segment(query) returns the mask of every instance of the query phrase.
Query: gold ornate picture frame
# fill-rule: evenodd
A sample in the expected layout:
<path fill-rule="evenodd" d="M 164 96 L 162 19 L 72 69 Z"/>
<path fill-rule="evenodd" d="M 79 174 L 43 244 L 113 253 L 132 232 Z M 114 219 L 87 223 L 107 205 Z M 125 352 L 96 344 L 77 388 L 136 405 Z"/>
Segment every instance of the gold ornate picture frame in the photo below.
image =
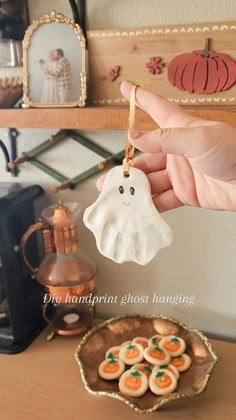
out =
<path fill-rule="evenodd" d="M 23 100 L 25 108 L 32 107 L 40 108 L 65 107 L 84 107 L 87 96 L 86 50 L 86 41 L 80 26 L 71 19 L 60 13 L 54 11 L 41 17 L 40 19 L 33 21 L 26 31 L 23 41 Z"/>

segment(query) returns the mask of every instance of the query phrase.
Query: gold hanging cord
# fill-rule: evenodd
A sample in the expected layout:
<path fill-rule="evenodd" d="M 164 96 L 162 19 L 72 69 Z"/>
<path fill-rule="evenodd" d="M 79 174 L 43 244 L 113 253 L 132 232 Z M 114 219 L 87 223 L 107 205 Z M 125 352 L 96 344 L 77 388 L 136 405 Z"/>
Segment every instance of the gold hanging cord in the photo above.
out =
<path fill-rule="evenodd" d="M 123 161 L 123 167 L 124 175 L 125 177 L 129 177 L 129 168 L 133 166 L 134 148 L 134 146 L 130 144 L 128 138 L 128 134 L 127 134 L 125 142 L 125 157 Z M 131 129 L 135 127 L 135 101 L 137 85 L 133 85 L 131 89 L 130 97 L 130 101 L 129 122 L 129 127 L 127 128 Z"/>

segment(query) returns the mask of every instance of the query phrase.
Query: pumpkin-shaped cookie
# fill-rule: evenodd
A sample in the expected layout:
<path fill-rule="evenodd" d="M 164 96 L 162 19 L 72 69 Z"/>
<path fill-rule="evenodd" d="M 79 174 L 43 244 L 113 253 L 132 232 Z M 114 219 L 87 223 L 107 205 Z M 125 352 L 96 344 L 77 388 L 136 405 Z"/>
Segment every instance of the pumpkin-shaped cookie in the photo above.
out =
<path fill-rule="evenodd" d="M 145 363 L 138 363 L 140 364 L 136 364 L 130 368 L 133 370 L 136 370 L 143 373 L 147 376 L 148 379 L 152 372 L 152 367 L 149 365 Z M 174 367 L 173 365 L 172 367 Z"/>
<path fill-rule="evenodd" d="M 122 393 L 130 396 L 137 397 L 144 395 L 148 388 L 148 381 L 147 376 L 143 373 L 137 370 L 131 369 L 127 370 L 129 371 L 124 372 L 120 378 L 119 383 L 119 388 Z"/>
<path fill-rule="evenodd" d="M 153 336 L 149 339 L 148 344 L 149 347 L 154 347 L 158 345 L 159 343 L 164 337 L 163 335 L 158 334 Z"/>
<path fill-rule="evenodd" d="M 137 363 L 139 363 L 143 361 L 143 348 L 140 344 L 136 343 L 132 343 L 121 347 L 119 354 L 119 359 L 121 359 L 125 364 L 129 365 L 133 365 Z"/>
<path fill-rule="evenodd" d="M 177 380 L 178 381 L 180 377 L 180 374 L 177 368 L 172 364 L 167 364 L 169 365 L 158 366 L 154 366 L 152 370 L 152 373 L 156 373 L 159 369 L 164 369 L 168 370 L 173 373 Z"/>
<path fill-rule="evenodd" d="M 108 380 L 113 380 L 119 378 L 125 370 L 125 365 L 122 361 L 118 359 L 111 358 L 105 360 L 99 365 L 98 369 L 98 373 L 101 378 Z"/>
<path fill-rule="evenodd" d="M 152 373 L 149 379 L 149 387 L 152 392 L 157 395 L 164 395 L 169 394 L 175 390 L 177 386 L 177 381 L 173 373 L 166 369 L 159 369 L 156 373 Z"/>
<path fill-rule="evenodd" d="M 189 355 L 185 353 L 183 353 L 183 354 L 179 356 L 172 359 L 170 363 L 171 364 L 175 366 L 178 370 L 179 372 L 183 372 L 189 369 L 191 365 L 191 359 Z"/>
<path fill-rule="evenodd" d="M 120 346 L 114 346 L 110 348 L 109 348 L 106 353 L 105 355 L 105 359 L 110 358 L 118 358 L 119 356 Z"/>
<path fill-rule="evenodd" d="M 186 348 L 186 344 L 184 340 L 182 338 L 172 335 L 170 336 L 164 337 L 159 343 L 159 347 L 167 351 L 173 357 L 179 356 L 180 355 L 184 352 Z"/>
<path fill-rule="evenodd" d="M 143 337 L 135 337 L 132 341 L 132 343 L 137 343 L 141 345 L 144 349 L 149 346 L 148 345 L 149 340 L 147 338 Z"/>
<path fill-rule="evenodd" d="M 159 365 L 159 366 L 168 364 L 170 361 L 170 356 L 168 352 L 162 349 L 158 346 L 154 347 L 147 347 L 144 351 L 144 359 L 151 363 L 155 365 Z"/>

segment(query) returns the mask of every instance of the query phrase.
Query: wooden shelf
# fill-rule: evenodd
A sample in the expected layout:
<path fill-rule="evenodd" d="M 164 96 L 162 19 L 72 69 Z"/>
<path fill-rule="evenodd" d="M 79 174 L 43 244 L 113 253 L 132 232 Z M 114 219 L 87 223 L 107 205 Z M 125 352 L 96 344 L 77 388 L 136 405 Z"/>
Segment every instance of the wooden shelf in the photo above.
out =
<path fill-rule="evenodd" d="M 7 109 L 0 109 L 0 127 L 29 128 L 50 128 L 67 129 L 90 130 L 127 130 L 129 107 L 125 106 L 123 107 L 97 107 L 75 108 L 55 108 Z M 223 107 L 182 107 L 188 112 L 202 118 L 221 121 L 228 123 L 236 127 L 236 107 Z M 145 130 L 155 129 L 157 126 L 150 116 L 141 110 L 137 109 L 136 124 L 137 128 Z"/>

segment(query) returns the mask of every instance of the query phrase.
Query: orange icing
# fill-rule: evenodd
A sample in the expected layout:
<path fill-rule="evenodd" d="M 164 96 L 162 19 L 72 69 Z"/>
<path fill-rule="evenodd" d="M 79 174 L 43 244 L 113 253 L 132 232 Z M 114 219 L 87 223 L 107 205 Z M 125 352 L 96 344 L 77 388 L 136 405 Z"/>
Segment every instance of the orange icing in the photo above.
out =
<path fill-rule="evenodd" d="M 164 348 L 168 351 L 172 351 L 170 352 L 176 351 L 180 348 L 180 344 L 179 340 L 178 342 L 171 341 L 173 340 L 169 340 L 164 343 Z"/>
<path fill-rule="evenodd" d="M 166 373 L 165 373 L 161 376 L 157 376 L 155 380 L 157 386 L 162 389 L 167 388 L 169 388 L 172 383 L 172 380 L 170 376 Z"/>
<path fill-rule="evenodd" d="M 171 365 L 172 364 L 176 367 L 180 367 L 184 365 L 185 361 L 183 357 L 178 357 L 180 358 L 176 358 L 171 361 Z"/>
<path fill-rule="evenodd" d="M 114 350 L 111 352 L 114 358 L 118 358 L 119 356 L 119 349 L 115 350 Z"/>
<path fill-rule="evenodd" d="M 128 389 L 133 390 L 137 390 L 141 387 L 142 383 L 142 379 L 141 376 L 133 376 L 132 373 L 128 376 L 127 376 L 124 382 L 124 386 Z"/>
<path fill-rule="evenodd" d="M 109 362 L 103 366 L 103 369 L 104 373 L 114 373 L 119 371 L 119 363 L 117 362 L 113 363 L 115 362 Z"/>
<path fill-rule="evenodd" d="M 149 355 L 152 357 L 159 360 L 164 360 L 166 358 L 166 354 L 160 350 L 155 350 L 157 349 L 153 348 L 151 350 L 150 348 Z"/>
<path fill-rule="evenodd" d="M 133 347 L 135 348 L 127 349 L 125 352 L 125 358 L 130 359 L 132 359 L 138 356 L 139 356 L 140 353 L 137 347 Z"/>

